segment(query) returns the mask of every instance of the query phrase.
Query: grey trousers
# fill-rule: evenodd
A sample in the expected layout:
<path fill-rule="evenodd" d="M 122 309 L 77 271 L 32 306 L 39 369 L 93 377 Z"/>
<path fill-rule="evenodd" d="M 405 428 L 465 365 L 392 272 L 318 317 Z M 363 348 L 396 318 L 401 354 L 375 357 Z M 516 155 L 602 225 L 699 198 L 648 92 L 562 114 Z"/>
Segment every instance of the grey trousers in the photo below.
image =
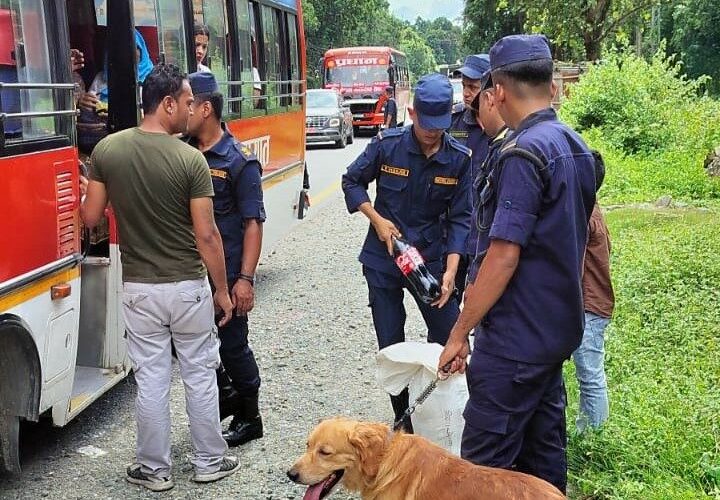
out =
<path fill-rule="evenodd" d="M 123 283 L 123 313 L 126 329 L 128 353 L 134 372 L 138 388 L 136 400 L 136 422 L 137 426 L 136 459 L 143 473 L 158 477 L 169 477 L 171 473 L 170 433 L 171 429 L 169 400 L 171 379 L 171 338 L 175 345 L 182 379 L 185 387 L 186 407 L 194 453 L 191 462 L 198 473 L 212 473 L 218 470 L 227 447 L 222 437 L 219 417 L 218 394 L 215 369 L 219 367 L 219 341 L 214 322 L 214 311 L 211 291 L 207 278 L 179 282 L 154 284 L 129 282 Z"/>

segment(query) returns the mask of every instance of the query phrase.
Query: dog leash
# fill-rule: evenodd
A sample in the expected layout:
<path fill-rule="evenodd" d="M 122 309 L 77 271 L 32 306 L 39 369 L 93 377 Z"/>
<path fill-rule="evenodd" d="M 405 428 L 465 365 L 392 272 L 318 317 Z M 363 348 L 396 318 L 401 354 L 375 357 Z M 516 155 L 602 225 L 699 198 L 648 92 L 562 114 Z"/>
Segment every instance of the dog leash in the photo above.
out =
<path fill-rule="evenodd" d="M 440 376 L 436 375 L 435 379 L 430 382 L 403 414 L 393 425 L 393 431 L 396 431 L 400 429 L 405 421 L 414 413 L 417 407 L 425 402 L 425 401 L 435 389 L 439 381 L 442 380 Z M 441 371 L 446 372 L 450 369 L 452 362 L 450 362 L 443 366 Z"/>

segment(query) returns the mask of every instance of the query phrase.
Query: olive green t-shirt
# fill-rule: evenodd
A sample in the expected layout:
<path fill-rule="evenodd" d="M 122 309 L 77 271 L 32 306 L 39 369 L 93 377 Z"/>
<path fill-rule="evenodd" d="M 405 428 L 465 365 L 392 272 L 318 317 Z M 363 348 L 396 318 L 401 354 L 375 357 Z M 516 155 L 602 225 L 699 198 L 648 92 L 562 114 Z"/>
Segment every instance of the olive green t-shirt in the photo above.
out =
<path fill-rule="evenodd" d="M 210 172 L 205 159 L 199 151 L 170 135 L 143 131 L 138 128 L 132 128 L 111 135 L 99 142 L 93 152 L 90 179 L 104 183 L 117 220 L 124 282 L 162 283 L 196 279 L 207 275 L 196 246 L 190 211 L 190 199 L 214 196 Z"/>

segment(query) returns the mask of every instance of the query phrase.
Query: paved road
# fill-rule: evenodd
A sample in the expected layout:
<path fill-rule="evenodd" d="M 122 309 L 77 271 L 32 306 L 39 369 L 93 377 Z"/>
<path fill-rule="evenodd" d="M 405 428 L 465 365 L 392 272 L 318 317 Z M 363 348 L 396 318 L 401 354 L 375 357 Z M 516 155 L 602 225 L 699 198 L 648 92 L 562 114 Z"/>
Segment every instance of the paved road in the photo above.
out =
<path fill-rule="evenodd" d="M 0 499 L 85 499 L 89 498 L 116 499 L 138 498 L 149 499 L 301 499 L 305 489 L 289 482 L 284 473 L 304 448 L 307 433 L 320 419 L 339 414 L 366 420 L 390 422 L 392 415 L 388 399 L 375 380 L 375 337 L 367 301 L 367 289 L 356 258 L 368 227 L 361 214 L 348 215 L 339 188 L 339 176 L 370 139 L 360 138 L 345 150 L 314 146 L 308 153 L 314 203 L 309 217 L 296 226 L 271 255 L 264 258 L 258 271 L 257 306 L 250 316 L 251 339 L 262 373 L 261 408 L 265 421 L 266 437 L 232 451 L 239 455 L 244 468 L 237 474 L 220 482 L 202 486 L 191 483 L 188 456 L 191 451 L 182 385 L 176 372 L 171 393 L 175 489 L 158 495 L 124 481 L 124 466 L 133 460 L 135 430 L 133 402 L 136 389 L 132 376 L 120 383 L 64 428 L 54 428 L 46 422 L 24 425 L 21 438 L 23 475 L 13 479 L 0 479 Z M 408 299 L 410 338 L 421 339 L 424 329 L 414 304 Z M 95 446 L 103 456 L 91 457 L 83 453 L 87 446 Z M 332 499 L 357 499 L 344 492 L 337 492 Z"/>

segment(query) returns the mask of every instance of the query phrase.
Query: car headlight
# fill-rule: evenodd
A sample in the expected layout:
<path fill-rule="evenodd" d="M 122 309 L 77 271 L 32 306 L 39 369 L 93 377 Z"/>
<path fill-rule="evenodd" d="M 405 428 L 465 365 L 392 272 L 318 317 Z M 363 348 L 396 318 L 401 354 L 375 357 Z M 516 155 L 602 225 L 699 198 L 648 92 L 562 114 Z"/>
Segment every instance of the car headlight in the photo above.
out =
<path fill-rule="evenodd" d="M 333 127 L 339 126 L 340 124 L 340 122 L 339 118 L 331 118 L 328 122 L 328 126 Z"/>

